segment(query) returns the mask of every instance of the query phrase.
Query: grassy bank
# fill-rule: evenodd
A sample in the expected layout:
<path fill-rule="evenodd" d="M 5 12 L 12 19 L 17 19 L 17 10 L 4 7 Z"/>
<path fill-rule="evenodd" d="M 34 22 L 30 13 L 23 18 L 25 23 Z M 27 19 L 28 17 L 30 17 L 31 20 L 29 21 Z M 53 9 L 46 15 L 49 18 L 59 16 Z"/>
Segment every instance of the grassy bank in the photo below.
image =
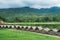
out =
<path fill-rule="evenodd" d="M 12 29 L 0 29 L 0 40 L 60 40 L 60 38 L 58 38 L 50 36 L 43 35 L 31 32 L 24 31 Z"/>

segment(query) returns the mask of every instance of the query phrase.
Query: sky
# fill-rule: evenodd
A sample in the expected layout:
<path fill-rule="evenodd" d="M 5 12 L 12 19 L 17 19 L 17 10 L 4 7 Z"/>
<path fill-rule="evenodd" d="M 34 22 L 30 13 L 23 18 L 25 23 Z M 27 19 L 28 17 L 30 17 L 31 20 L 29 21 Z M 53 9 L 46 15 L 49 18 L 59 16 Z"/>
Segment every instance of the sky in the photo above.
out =
<path fill-rule="evenodd" d="M 23 7 L 27 7 L 40 9 L 41 8 L 49 8 L 55 6 L 60 7 L 60 0 L 0 0 L 0 8 L 10 8 Z"/>

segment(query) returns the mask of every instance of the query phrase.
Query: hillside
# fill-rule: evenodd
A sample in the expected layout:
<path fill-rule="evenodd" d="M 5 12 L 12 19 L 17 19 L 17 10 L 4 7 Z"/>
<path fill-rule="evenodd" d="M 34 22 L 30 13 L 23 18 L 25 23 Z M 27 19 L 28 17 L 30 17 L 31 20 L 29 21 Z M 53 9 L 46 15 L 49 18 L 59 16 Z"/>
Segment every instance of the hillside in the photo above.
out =
<path fill-rule="evenodd" d="M 59 19 L 60 17 L 57 17 L 57 16 L 60 16 L 60 7 L 42 8 L 40 9 L 29 8 L 29 7 L 22 7 L 22 8 L 7 8 L 7 9 L 0 9 L 0 20 L 2 16 L 2 19 L 5 18 L 8 21 L 9 20 L 9 21 L 12 21 L 13 20 L 13 21 L 16 21 L 17 20 L 22 22 L 22 20 L 27 21 L 28 22 L 29 21 L 35 22 L 36 21 L 37 22 L 43 21 L 46 20 L 46 21 L 51 21 L 52 20 L 52 21 L 60 21 L 60 19 Z M 47 17 L 50 16 L 49 19 Z M 47 16 L 46 18 L 45 16 Z M 53 18 L 54 15 L 54 18 Z M 44 17 L 42 18 L 42 17 Z M 57 17 L 57 18 L 56 17 Z M 23 19 L 22 18 L 23 18 Z M 41 19 L 40 19 L 41 18 Z M 45 19 L 44 19 L 45 18 Z M 19 19 L 19 20 L 18 20 Z"/>
<path fill-rule="evenodd" d="M 0 9 L 0 16 L 4 17 L 14 17 L 18 16 L 16 17 L 25 16 L 34 16 L 32 15 L 36 16 L 40 16 L 53 15 L 59 15 L 60 13 L 60 8 L 58 7 L 45 8 L 37 9 L 26 7 L 22 7 L 24 8 L 12 8 L 4 9 Z M 13 15 L 14 15 L 15 16 L 13 16 Z"/>

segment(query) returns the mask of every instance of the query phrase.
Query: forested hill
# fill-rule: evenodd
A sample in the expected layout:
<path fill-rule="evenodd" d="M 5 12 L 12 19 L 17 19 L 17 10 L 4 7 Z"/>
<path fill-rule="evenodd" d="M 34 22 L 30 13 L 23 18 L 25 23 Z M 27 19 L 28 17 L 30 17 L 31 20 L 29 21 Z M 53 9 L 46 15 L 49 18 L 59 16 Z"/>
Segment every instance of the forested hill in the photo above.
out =
<path fill-rule="evenodd" d="M 59 15 L 60 13 L 60 8 L 58 7 L 45 8 L 37 9 L 26 7 L 22 7 L 24 8 L 14 8 L 4 9 L 0 9 L 0 16 L 5 17 L 14 17 L 27 16 L 34 16 L 32 15 L 37 16 L 35 15 L 40 16 L 44 16 L 49 15 L 47 16 L 52 15 Z"/>
<path fill-rule="evenodd" d="M 40 22 L 53 21 L 60 21 L 60 7 L 56 7 L 46 8 L 37 9 L 26 7 L 22 7 L 24 8 L 10 8 L 4 9 L 0 9 L 0 20 L 11 22 L 13 21 L 16 22 L 14 21 L 20 22 L 24 22 L 22 21 L 27 22 Z"/>

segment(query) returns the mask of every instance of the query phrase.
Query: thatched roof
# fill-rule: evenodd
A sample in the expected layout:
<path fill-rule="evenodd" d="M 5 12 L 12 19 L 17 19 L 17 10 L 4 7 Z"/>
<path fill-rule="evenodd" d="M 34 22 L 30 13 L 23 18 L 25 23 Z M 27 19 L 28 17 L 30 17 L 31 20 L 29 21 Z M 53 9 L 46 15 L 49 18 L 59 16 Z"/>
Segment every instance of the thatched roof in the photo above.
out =
<path fill-rule="evenodd" d="M 45 31 L 50 31 L 50 29 L 48 28 L 44 28 Z"/>
<path fill-rule="evenodd" d="M 51 29 L 55 32 L 58 32 L 58 29 Z"/>
<path fill-rule="evenodd" d="M 41 30 L 44 29 L 42 27 L 38 27 L 40 31 Z"/>

